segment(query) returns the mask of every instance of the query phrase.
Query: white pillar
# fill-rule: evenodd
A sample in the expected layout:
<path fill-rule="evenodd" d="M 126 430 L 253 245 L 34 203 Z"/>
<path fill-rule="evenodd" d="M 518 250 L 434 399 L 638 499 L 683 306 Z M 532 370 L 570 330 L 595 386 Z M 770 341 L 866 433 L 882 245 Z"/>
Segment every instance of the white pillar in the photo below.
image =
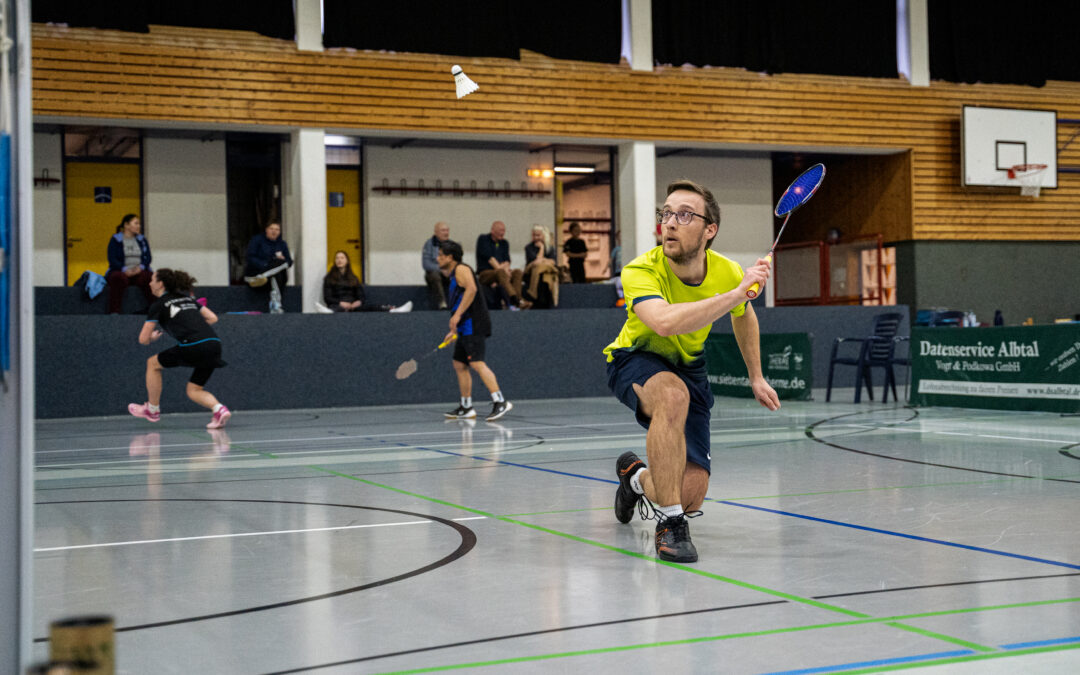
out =
<path fill-rule="evenodd" d="M 4 300 L 10 308 L 9 320 L 10 370 L 4 373 L 5 387 L 0 388 L 0 541 L 4 542 L 0 547 L 0 673 L 21 673 L 30 665 L 32 653 L 32 583 L 34 400 L 33 222 L 31 77 L 30 0 L 16 0 L 4 4 L 7 12 L 2 38 L 11 38 L 14 43 L 3 64 L 15 78 L 5 77 L 0 95 L 4 102 L 11 132 L 10 191 L 10 249 L 4 253 L 4 272 L 8 281 L 8 292 Z"/>
<path fill-rule="evenodd" d="M 655 246 L 656 175 L 655 146 L 653 142 L 636 141 L 618 145 L 618 220 L 620 227 L 624 264 Z"/>
<path fill-rule="evenodd" d="M 286 241 L 296 240 L 294 255 L 297 268 L 294 278 L 303 287 L 302 310 L 306 313 L 315 312 L 315 303 L 321 299 L 322 282 L 328 268 L 326 230 L 327 214 L 325 132 L 321 129 L 298 129 L 291 132 L 289 155 L 290 190 L 286 192 L 290 202 L 285 209 L 288 221 L 285 225 Z"/>
<path fill-rule="evenodd" d="M 907 6 L 907 43 L 911 68 L 910 83 L 914 86 L 929 86 L 930 81 L 929 66 L 928 17 L 927 0 L 906 0 Z"/>
<path fill-rule="evenodd" d="M 637 71 L 653 71 L 653 65 L 651 10 L 651 0 L 630 0 L 628 9 L 630 26 L 630 61 L 631 69 Z"/>
<path fill-rule="evenodd" d="M 298 50 L 309 51 L 323 51 L 322 32 L 322 0 L 296 0 L 296 41 Z"/>

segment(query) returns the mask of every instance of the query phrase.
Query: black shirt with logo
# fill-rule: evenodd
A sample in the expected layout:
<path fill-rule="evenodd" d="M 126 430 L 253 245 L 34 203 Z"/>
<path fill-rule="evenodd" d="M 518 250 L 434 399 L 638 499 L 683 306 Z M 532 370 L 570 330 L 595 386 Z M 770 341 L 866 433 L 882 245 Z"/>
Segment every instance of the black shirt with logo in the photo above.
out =
<path fill-rule="evenodd" d="M 192 344 L 218 338 L 215 332 L 200 313 L 200 307 L 192 297 L 175 293 L 165 293 L 150 306 L 147 313 L 147 321 L 157 322 L 160 328 L 172 336 L 182 345 Z"/>

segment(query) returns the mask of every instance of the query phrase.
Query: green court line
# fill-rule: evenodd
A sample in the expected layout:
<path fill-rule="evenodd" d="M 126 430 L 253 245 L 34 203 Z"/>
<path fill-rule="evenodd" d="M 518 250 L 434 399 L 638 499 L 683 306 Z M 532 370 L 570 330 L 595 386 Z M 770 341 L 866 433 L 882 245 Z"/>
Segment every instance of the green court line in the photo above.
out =
<path fill-rule="evenodd" d="M 885 625 L 907 631 L 927 637 L 943 641 L 976 651 L 983 652 L 993 652 L 998 651 L 994 648 L 985 646 L 975 643 L 970 642 L 925 629 L 896 622 L 886 622 Z"/>
<path fill-rule="evenodd" d="M 727 577 L 677 563 L 666 561 L 643 554 L 505 516 L 500 516 L 477 509 L 368 480 L 354 475 L 315 465 L 304 465 L 309 469 L 343 478 L 403 495 L 524 527 L 643 560 L 649 562 L 670 567 L 739 587 L 797 603 L 858 618 L 855 623 L 885 622 L 889 625 L 953 644 L 961 644 L 967 648 L 988 652 L 995 648 L 964 641 L 960 639 L 900 624 L 905 617 L 894 617 L 876 618 L 863 613 L 811 599 Z M 266 456 L 271 454 L 237 445 L 240 449 Z M 800 628 L 776 629 L 782 632 L 804 629 Z M 982 611 L 978 608 L 969 611 Z M 910 615 L 916 618 L 923 615 Z"/>
<path fill-rule="evenodd" d="M 713 636 L 608 647 L 453 664 L 394 671 L 385 671 L 381 675 L 402 675 L 529 662 L 674 646 L 679 646 L 792 633 L 814 630 L 846 627 L 879 623 L 908 630 L 912 628 L 896 624 L 895 619 L 934 616 L 958 613 L 995 610 L 1026 606 L 1056 604 L 1067 600 L 1054 600 L 994 606 L 990 607 L 907 615 L 900 617 L 873 618 L 735 633 Z M 953 643 L 983 652 L 979 654 L 923 661 L 857 670 L 843 670 L 844 673 L 867 673 L 957 662 L 1080 648 L 1080 644 L 1061 645 L 1004 651 L 952 639 Z M 913 632 L 931 637 L 940 637 L 928 631 L 914 630 Z M 1066 601 L 1080 601 L 1080 598 L 1073 598 Z"/>
<path fill-rule="evenodd" d="M 1069 644 L 994 652 L 990 653 L 951 657 L 939 659 L 853 670 L 843 670 L 844 675 L 854 675 L 883 672 L 967 662 L 979 661 L 1060 651 L 1075 649 L 1080 649 L 1080 644 Z"/>

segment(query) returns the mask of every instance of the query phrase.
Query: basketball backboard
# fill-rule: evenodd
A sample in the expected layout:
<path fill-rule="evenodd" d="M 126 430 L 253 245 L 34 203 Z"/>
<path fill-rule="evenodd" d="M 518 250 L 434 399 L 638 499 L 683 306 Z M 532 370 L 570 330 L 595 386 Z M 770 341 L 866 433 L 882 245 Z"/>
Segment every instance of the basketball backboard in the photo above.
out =
<path fill-rule="evenodd" d="M 961 118 L 961 182 L 964 187 L 1020 187 L 1020 179 L 1008 178 L 1008 171 L 1012 166 L 1028 164 L 1046 164 L 1048 169 L 1041 172 L 1041 188 L 1057 188 L 1057 153 L 1056 144 L 1057 124 L 1056 111 L 981 107 L 964 105 Z"/>

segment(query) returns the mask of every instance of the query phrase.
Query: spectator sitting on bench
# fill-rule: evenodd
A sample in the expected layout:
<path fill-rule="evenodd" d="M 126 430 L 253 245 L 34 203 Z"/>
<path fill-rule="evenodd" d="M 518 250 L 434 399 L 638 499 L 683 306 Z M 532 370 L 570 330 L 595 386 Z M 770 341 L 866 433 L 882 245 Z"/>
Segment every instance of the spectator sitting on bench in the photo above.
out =
<path fill-rule="evenodd" d="M 141 232 L 141 221 L 136 214 L 126 214 L 110 239 L 107 248 L 109 267 L 105 277 L 109 287 L 108 314 L 121 314 L 123 298 L 126 290 L 130 285 L 139 286 L 143 293 L 147 308 L 155 299 L 150 288 L 150 282 L 153 274 L 150 265 L 152 257 L 148 242 Z"/>
<path fill-rule="evenodd" d="M 287 244 L 281 237 L 282 228 L 279 222 L 271 221 L 265 229 L 264 233 L 256 234 L 249 243 L 246 254 L 245 281 L 254 288 L 268 287 L 269 313 L 283 313 L 281 297 L 287 282 L 287 270 L 293 263 Z"/>
<path fill-rule="evenodd" d="M 412 304 L 411 300 L 400 306 L 388 305 L 371 305 L 365 304 L 366 295 L 362 284 L 353 271 L 347 253 L 339 250 L 335 253 L 333 266 L 324 278 L 323 289 L 323 297 L 326 307 L 335 312 L 374 311 L 385 311 L 398 313 L 411 311 Z"/>

